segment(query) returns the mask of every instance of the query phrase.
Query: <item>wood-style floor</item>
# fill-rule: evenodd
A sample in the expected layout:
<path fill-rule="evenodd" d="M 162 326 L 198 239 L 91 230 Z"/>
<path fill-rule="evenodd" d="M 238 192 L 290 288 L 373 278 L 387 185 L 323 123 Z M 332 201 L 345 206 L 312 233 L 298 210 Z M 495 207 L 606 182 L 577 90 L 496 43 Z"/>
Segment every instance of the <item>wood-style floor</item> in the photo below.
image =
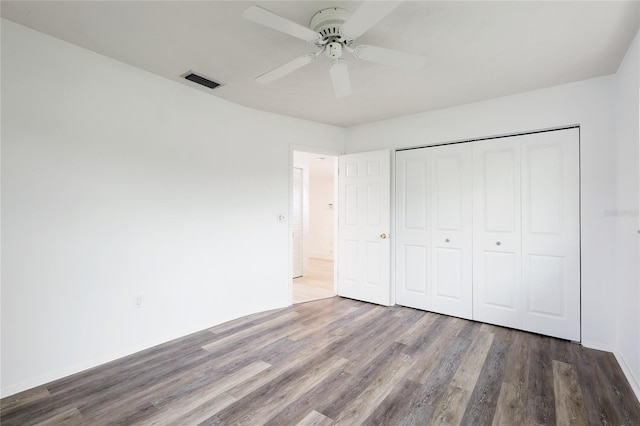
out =
<path fill-rule="evenodd" d="M 309 263 L 309 271 L 303 276 L 293 280 L 293 303 L 299 303 L 335 296 L 334 285 L 334 264 L 332 260 L 327 260 L 314 258 L 310 258 Z"/>
<path fill-rule="evenodd" d="M 409 425 L 492 425 L 640 425 L 640 406 L 613 355 L 556 339 L 402 307 L 382 307 L 337 297 L 333 297 L 238 319 L 0 401 L 2 426 L 36 424 L 203 425 L 328 425 L 332 424 Z"/>

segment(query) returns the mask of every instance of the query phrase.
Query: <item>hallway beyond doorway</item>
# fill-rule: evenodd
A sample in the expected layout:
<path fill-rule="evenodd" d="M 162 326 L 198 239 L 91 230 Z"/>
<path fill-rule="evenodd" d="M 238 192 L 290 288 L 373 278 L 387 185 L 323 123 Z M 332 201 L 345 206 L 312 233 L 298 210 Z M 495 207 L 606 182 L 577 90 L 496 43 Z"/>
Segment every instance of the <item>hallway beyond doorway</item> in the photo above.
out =
<path fill-rule="evenodd" d="M 334 267 L 333 260 L 329 260 L 314 258 L 310 258 L 309 263 L 309 273 L 305 276 L 293 279 L 293 303 L 299 303 L 323 298 L 332 297 L 336 295 L 334 288 Z"/>

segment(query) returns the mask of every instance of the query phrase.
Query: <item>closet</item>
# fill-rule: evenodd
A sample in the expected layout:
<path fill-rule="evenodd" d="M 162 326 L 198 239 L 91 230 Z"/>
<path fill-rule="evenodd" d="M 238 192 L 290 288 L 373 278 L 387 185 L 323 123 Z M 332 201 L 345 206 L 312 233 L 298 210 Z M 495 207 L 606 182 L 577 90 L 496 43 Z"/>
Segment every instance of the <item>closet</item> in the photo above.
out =
<path fill-rule="evenodd" d="M 579 129 L 572 128 L 530 134 L 400 151 L 396 155 L 396 302 L 402 305 L 576 341 L 580 340 L 579 177 Z"/>

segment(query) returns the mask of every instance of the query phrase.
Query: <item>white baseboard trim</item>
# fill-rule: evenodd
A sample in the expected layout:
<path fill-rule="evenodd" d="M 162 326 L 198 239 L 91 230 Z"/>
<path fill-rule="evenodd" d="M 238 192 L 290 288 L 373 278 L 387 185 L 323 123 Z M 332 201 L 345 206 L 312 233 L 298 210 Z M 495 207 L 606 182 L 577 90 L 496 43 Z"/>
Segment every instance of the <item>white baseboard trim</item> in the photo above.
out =
<path fill-rule="evenodd" d="M 636 398 L 640 401 L 640 379 L 636 377 L 630 367 L 626 360 L 618 351 L 614 349 L 610 346 L 601 342 L 587 341 L 582 340 L 582 346 L 592 349 L 600 350 L 613 353 L 624 374 L 632 389 L 635 394 Z"/>

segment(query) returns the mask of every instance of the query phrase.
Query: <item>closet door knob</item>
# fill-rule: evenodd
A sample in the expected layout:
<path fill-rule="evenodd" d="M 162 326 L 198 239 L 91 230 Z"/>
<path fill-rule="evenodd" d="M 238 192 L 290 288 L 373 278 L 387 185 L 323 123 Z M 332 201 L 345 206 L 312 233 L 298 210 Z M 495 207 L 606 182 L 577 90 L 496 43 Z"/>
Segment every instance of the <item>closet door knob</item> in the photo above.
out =
<path fill-rule="evenodd" d="M 499 241 L 495 243 L 497 244 L 495 245 L 500 246 L 501 244 L 501 242 Z"/>
<path fill-rule="evenodd" d="M 384 233 L 380 235 L 381 240 L 382 239 L 386 239 L 387 237 L 388 236 Z"/>
<path fill-rule="evenodd" d="M 451 241 L 447 238 L 447 239 L 444 241 L 448 243 L 449 242 Z"/>

